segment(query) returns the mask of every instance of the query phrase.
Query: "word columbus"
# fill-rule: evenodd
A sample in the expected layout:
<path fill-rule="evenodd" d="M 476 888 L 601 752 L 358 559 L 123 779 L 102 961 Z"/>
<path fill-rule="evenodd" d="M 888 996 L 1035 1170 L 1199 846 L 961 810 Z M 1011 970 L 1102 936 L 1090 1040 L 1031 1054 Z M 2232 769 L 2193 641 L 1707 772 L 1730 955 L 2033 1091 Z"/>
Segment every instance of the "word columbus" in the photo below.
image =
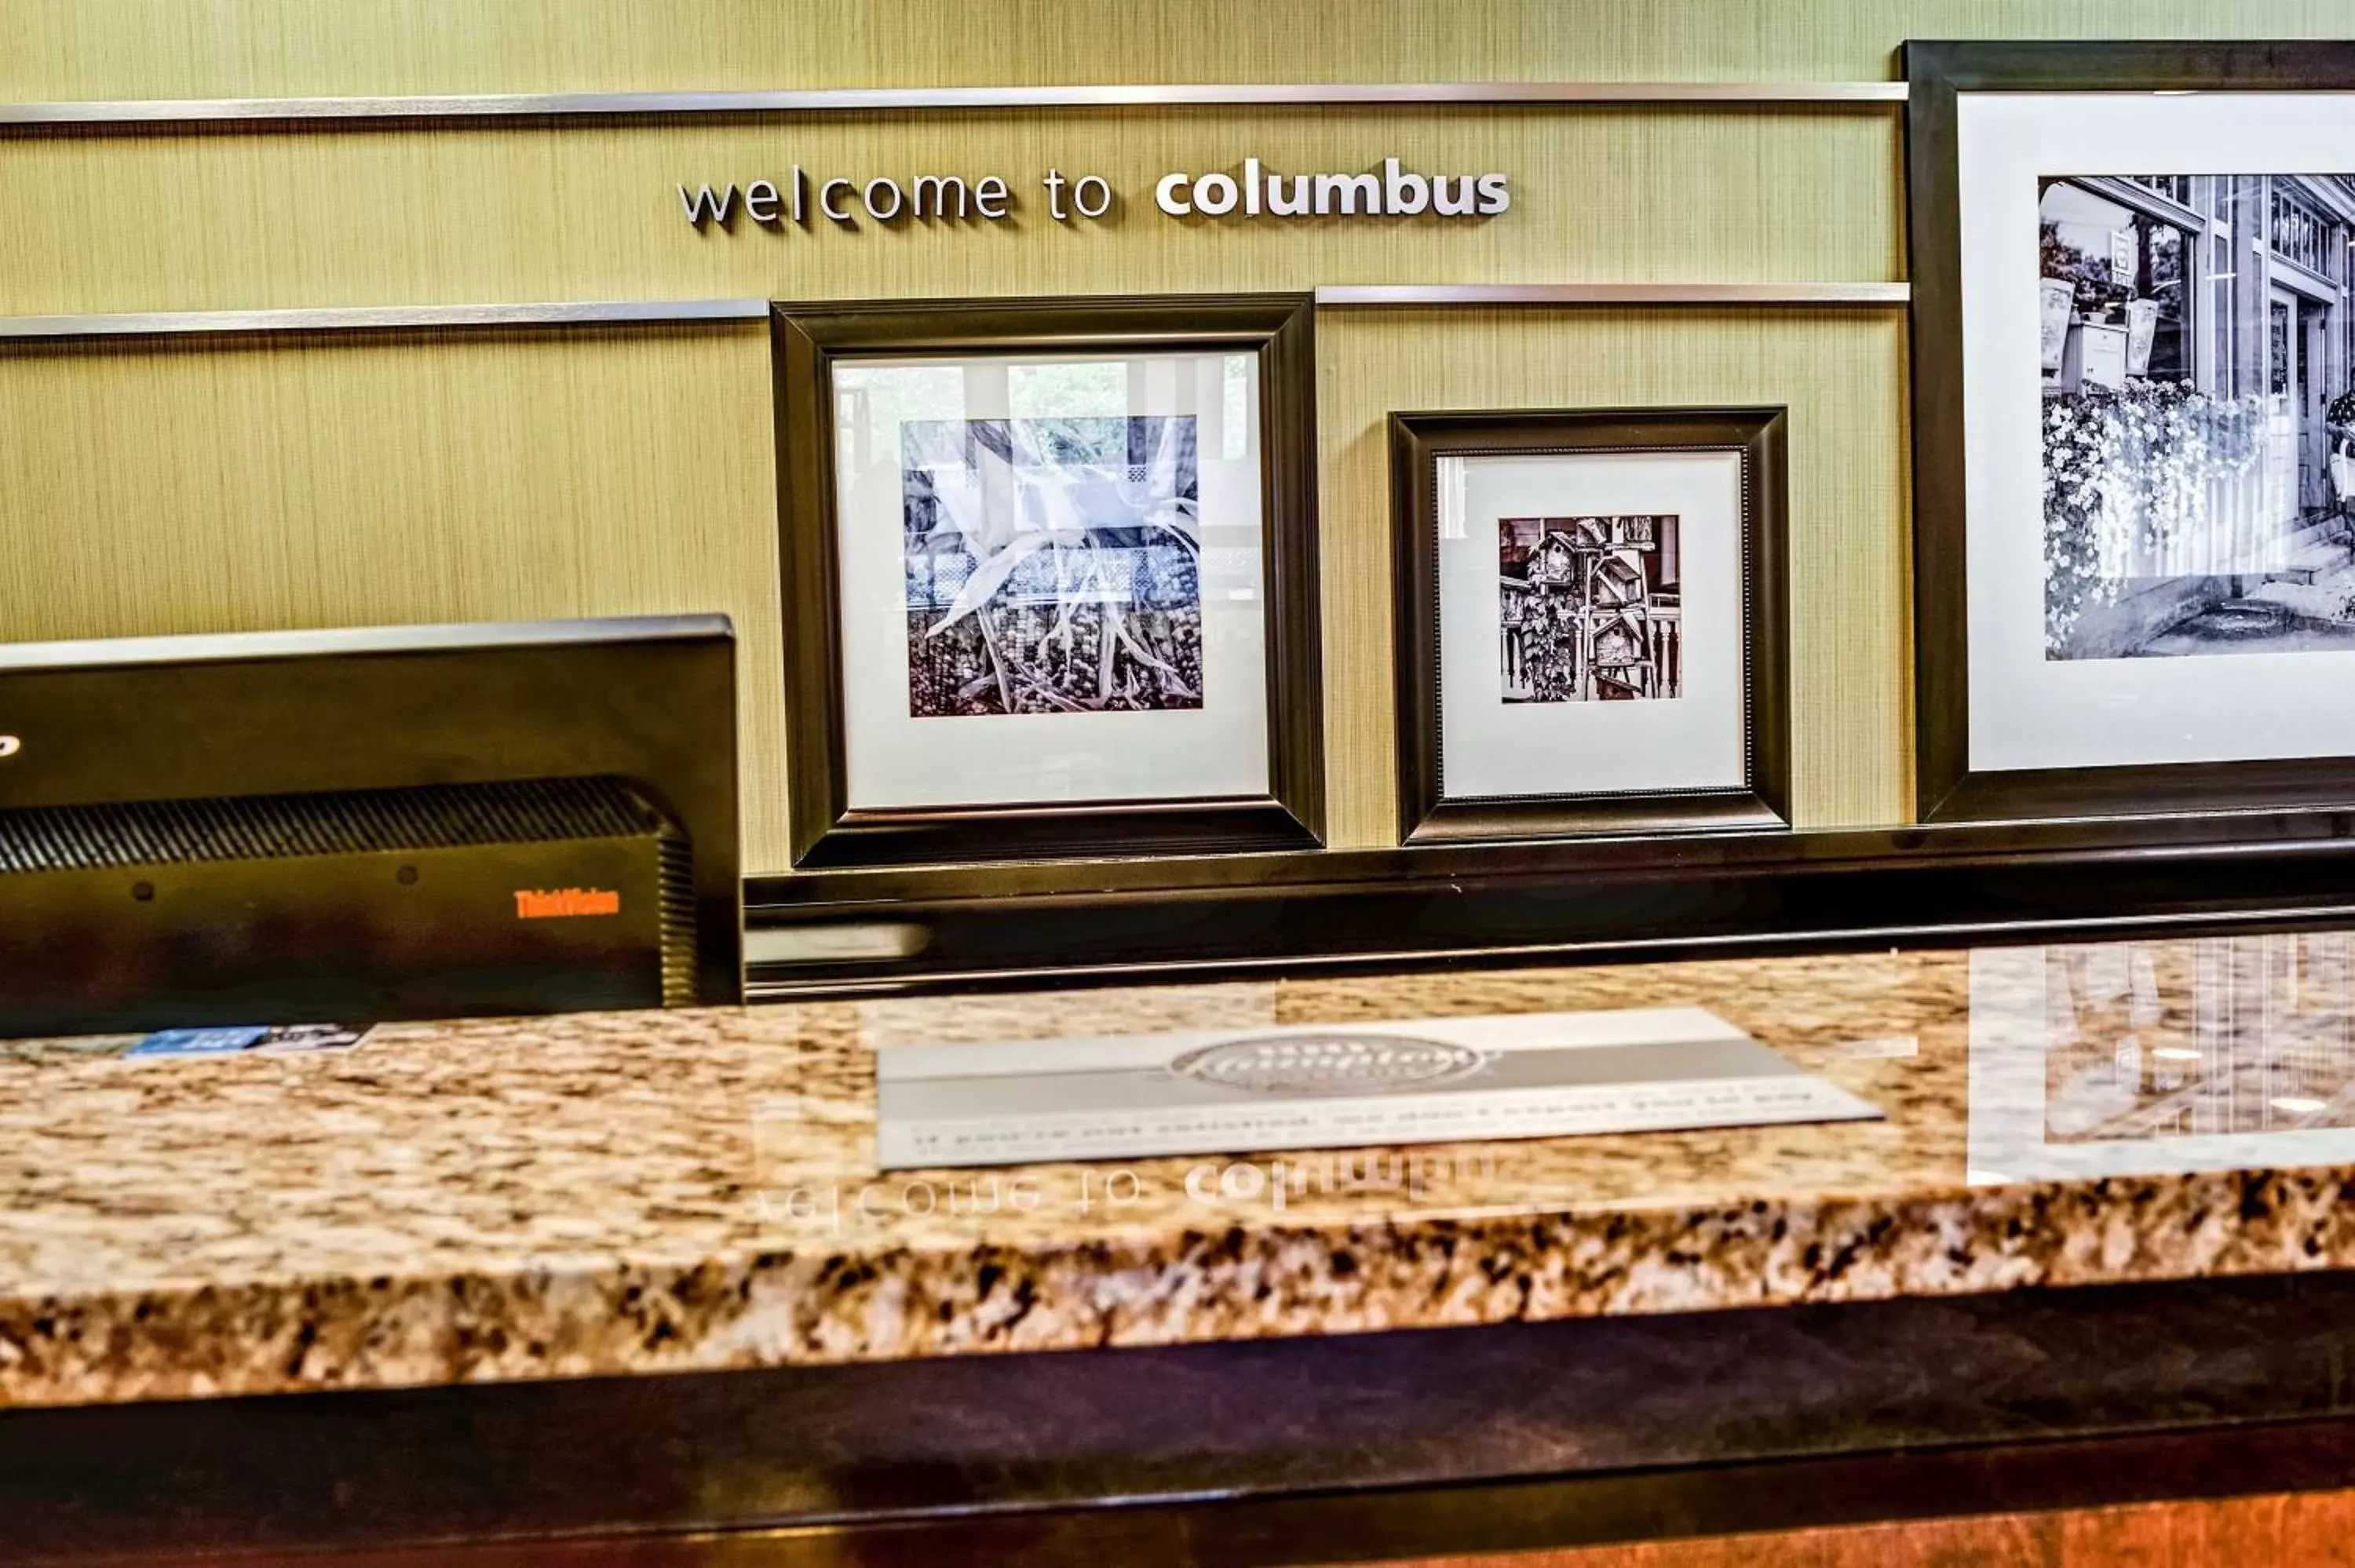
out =
<path fill-rule="evenodd" d="M 1415 216 L 1427 212 L 1443 217 L 1490 217 L 1508 211 L 1512 201 L 1505 174 L 1425 176 L 1403 170 L 1398 158 L 1385 158 L 1380 173 L 1295 175 L 1264 172 L 1258 158 L 1248 158 L 1239 178 L 1221 172 L 1192 175 L 1178 172 L 1164 175 L 1155 186 L 1156 206 L 1170 216 Z"/>
<path fill-rule="evenodd" d="M 1379 171 L 1346 174 L 1284 175 L 1265 170 L 1258 158 L 1246 158 L 1240 173 L 1169 173 L 1154 185 L 1155 205 L 1170 217 L 1492 217 L 1508 210 L 1513 199 L 1504 174 L 1428 176 L 1403 169 L 1398 158 L 1385 158 Z M 962 176 L 927 174 L 904 181 L 887 176 L 860 181 L 844 177 L 815 178 L 795 164 L 785 179 L 677 189 L 685 217 L 691 226 L 730 228 L 738 212 L 762 227 L 802 226 L 819 217 L 837 225 L 999 221 L 1010 216 L 1017 200 L 1008 181 L 995 174 L 969 181 Z M 1048 216 L 1059 222 L 1105 217 L 1115 207 L 1114 190 L 1101 175 L 1071 177 L 1051 169 L 1041 180 Z"/>

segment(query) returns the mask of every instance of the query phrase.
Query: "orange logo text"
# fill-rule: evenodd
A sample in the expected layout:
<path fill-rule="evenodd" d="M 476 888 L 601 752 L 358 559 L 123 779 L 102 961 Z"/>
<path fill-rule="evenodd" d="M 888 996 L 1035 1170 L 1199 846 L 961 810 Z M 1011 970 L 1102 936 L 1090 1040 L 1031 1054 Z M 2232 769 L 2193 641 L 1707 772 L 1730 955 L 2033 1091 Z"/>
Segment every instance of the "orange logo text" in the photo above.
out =
<path fill-rule="evenodd" d="M 516 890 L 517 917 L 526 919 L 618 915 L 621 905 L 619 891 L 575 888 L 557 890 Z"/>

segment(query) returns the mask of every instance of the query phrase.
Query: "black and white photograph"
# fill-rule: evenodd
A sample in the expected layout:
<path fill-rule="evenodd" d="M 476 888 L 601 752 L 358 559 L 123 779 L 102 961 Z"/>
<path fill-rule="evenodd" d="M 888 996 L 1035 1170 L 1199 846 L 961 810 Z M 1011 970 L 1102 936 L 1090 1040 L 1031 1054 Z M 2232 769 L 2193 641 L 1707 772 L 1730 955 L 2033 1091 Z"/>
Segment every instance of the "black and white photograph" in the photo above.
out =
<path fill-rule="evenodd" d="M 2345 302 L 2355 230 L 2355 176 L 2330 175 L 2158 174 L 2039 178 L 2037 258 L 2042 407 L 2046 660 L 2063 661 L 2355 650 L 2355 376 L 2350 376 L 2355 317 Z"/>
<path fill-rule="evenodd" d="M 1310 849 L 1321 842 L 1323 726 L 1315 499 L 1313 299 L 1287 294 L 826 305 L 777 311 L 782 597 L 793 653 L 787 667 L 796 866 L 1120 857 L 1182 844 L 1188 852 Z"/>
<path fill-rule="evenodd" d="M 913 717 L 1200 709 L 1204 700 L 1196 419 L 1190 416 L 1155 416 L 910 420 L 903 425 L 902 490 L 910 714 Z"/>
<path fill-rule="evenodd" d="M 1908 243 L 1912 271 L 1916 815 L 1925 822 L 2138 817 L 2343 799 L 2355 744 L 2355 706 L 2328 700 L 2355 673 L 2355 175 L 2336 150 L 2355 138 L 2355 96 L 2331 86 L 2347 68 L 2264 43 L 1909 43 Z"/>
<path fill-rule="evenodd" d="M 1392 415 L 1400 835 L 1406 843 L 1786 828 L 1788 775 L 1784 410 L 1774 407 L 1455 411 Z"/>
<path fill-rule="evenodd" d="M 1497 520 L 1500 620 L 1499 668 L 1503 700 L 1509 704 L 1658 700 L 1678 698 L 1681 688 L 1678 519 L 1672 514 L 1505 517 Z"/>

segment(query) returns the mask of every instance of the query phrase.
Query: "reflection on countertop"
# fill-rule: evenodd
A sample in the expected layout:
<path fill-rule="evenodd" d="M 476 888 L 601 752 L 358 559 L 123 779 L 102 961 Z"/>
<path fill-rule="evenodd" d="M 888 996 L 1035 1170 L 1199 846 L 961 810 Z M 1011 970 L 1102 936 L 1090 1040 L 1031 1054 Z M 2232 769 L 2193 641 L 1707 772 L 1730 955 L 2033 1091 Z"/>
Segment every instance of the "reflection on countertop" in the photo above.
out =
<path fill-rule="evenodd" d="M 2355 1265 L 2355 1148 L 2350 1120 L 2350 938 L 2331 934 L 1940 952 L 1898 952 L 882 1001 L 389 1027 L 349 1054 L 144 1063 L 72 1045 L 0 1047 L 0 1406 L 1129 1345 L 1959 1292 Z M 873 1050 L 879 1045 L 1681 1004 L 1703 1005 L 1885 1111 L 1885 1120 L 1473 1144 L 882 1174 L 873 1163 Z"/>
<path fill-rule="evenodd" d="M 1970 972 L 1970 1157 L 1974 1181 L 2355 1161 L 2355 936 L 2334 930 L 2175 943 L 2130 943 L 1979 951 Z"/>

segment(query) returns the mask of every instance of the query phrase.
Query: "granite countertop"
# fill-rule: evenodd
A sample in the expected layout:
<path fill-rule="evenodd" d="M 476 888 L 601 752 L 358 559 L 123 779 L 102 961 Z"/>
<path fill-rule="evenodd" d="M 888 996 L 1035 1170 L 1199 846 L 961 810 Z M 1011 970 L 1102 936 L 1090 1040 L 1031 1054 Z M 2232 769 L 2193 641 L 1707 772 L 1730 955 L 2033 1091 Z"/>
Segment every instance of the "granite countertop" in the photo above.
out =
<path fill-rule="evenodd" d="M 2355 1266 L 2355 940 L 2326 935 L 1320 980 L 389 1026 L 351 1052 L 153 1062 L 54 1044 L 0 1046 L 0 1407 L 1118 1346 L 1978 1291 Z M 1886 1120 L 1384 1150 L 882 1174 L 874 1168 L 872 1048 L 889 1042 L 947 1042 L 1671 1004 L 1702 1004 L 1886 1111 Z"/>

